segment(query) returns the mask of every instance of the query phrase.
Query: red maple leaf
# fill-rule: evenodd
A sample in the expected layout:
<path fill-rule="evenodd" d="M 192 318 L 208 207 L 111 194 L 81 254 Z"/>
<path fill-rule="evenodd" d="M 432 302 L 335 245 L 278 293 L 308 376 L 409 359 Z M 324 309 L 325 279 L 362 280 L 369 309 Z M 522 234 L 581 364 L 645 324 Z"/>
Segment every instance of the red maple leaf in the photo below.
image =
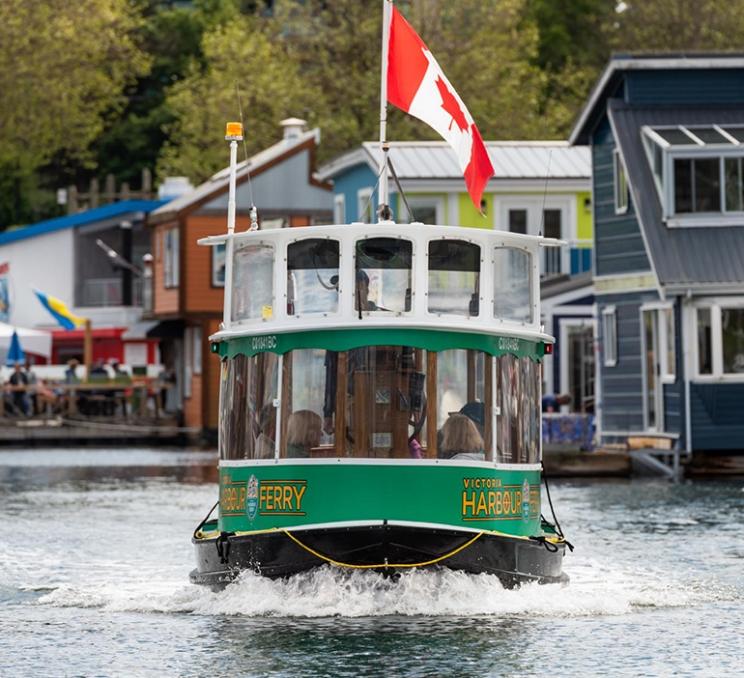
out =
<path fill-rule="evenodd" d="M 442 108 L 452 116 L 452 121 L 457 123 L 460 131 L 466 131 L 468 128 L 468 124 L 464 114 L 456 98 L 449 89 L 441 76 L 437 76 L 436 85 L 442 98 Z M 450 122 L 450 130 L 452 123 Z"/>

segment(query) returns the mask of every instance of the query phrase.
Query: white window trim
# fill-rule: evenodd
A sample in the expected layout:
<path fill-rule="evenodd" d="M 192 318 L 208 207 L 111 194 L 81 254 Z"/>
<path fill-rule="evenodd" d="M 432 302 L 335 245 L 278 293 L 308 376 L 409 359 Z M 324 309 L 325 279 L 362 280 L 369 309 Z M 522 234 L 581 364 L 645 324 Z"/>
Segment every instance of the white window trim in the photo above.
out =
<path fill-rule="evenodd" d="M 561 247 L 561 270 L 569 273 L 571 264 L 571 249 L 577 246 L 577 202 L 575 193 L 561 195 L 550 195 L 494 196 L 493 225 L 496 230 L 508 231 L 508 224 L 509 210 L 527 210 L 527 234 L 537 236 L 542 229 L 542 210 L 557 209 L 561 211 L 561 239 L 568 241 L 568 247 Z M 543 258 L 542 253 L 539 258 Z"/>
<path fill-rule="evenodd" d="M 673 146 L 647 126 L 643 126 L 642 131 L 645 140 L 662 148 L 662 166 L 663 186 L 657 186 L 663 209 L 663 217 L 668 227 L 740 226 L 744 211 L 730 211 L 725 209 L 725 184 L 724 159 L 728 157 L 744 158 L 744 145 L 739 142 L 724 145 L 704 144 L 685 146 Z M 678 214 L 674 212 L 674 159 L 704 159 L 707 158 L 719 158 L 720 196 L 721 212 L 698 212 Z M 645 143 L 648 161 L 653 174 L 653 147 Z M 724 136 L 728 136 L 719 126 L 711 125 L 719 130 Z M 674 125 L 668 125 L 659 128 L 679 128 Z M 688 134 L 694 140 L 694 135 Z"/>
<path fill-rule="evenodd" d="M 618 359 L 617 315 L 615 305 L 603 308 L 601 312 L 602 318 L 602 333 L 603 363 L 605 367 L 616 367 Z M 608 356 L 608 348 L 610 345 L 608 341 L 607 323 L 612 322 L 614 344 L 612 346 L 613 350 L 611 355 Z"/>
<path fill-rule="evenodd" d="M 345 194 L 335 194 L 334 199 L 333 218 L 335 224 L 346 224 Z"/>
<path fill-rule="evenodd" d="M 615 215 L 626 214 L 629 207 L 629 187 L 627 177 L 627 173 L 621 156 L 617 148 L 613 150 L 613 181 L 614 207 Z M 624 178 L 625 184 L 624 196 L 620 195 L 621 191 L 619 181 L 621 176 Z M 624 198 L 621 202 L 621 197 Z"/>
<path fill-rule="evenodd" d="M 365 207 L 369 207 L 372 215 L 374 215 L 374 202 L 373 204 L 372 197 L 373 190 L 371 187 L 368 187 L 357 190 L 357 221 L 364 223 L 374 223 L 374 216 L 372 217 L 372 221 L 368 222 L 364 222 L 364 217 Z"/>
<path fill-rule="evenodd" d="M 723 373 L 723 351 L 721 313 L 721 309 L 739 309 L 744 308 L 744 297 L 738 297 L 726 298 L 722 297 L 698 300 L 691 305 L 691 310 L 689 326 L 693 343 L 692 357 L 693 361 L 692 368 L 692 383 L 744 383 L 744 373 Z M 697 334 L 698 329 L 697 320 L 697 310 L 708 308 L 711 313 L 711 350 L 712 374 L 699 374 L 699 348 Z"/>
<path fill-rule="evenodd" d="M 643 303 L 640 308 L 641 312 L 646 311 L 657 311 L 657 324 L 658 338 L 660 353 L 659 357 L 660 371 L 660 379 L 662 384 L 672 384 L 676 383 L 676 365 L 672 367 L 672 372 L 668 363 L 668 357 L 666 349 L 667 345 L 667 335 L 666 318 L 659 312 L 670 310 L 674 313 L 675 309 L 672 303 L 659 302 Z M 676 336 L 675 338 L 675 360 L 677 355 Z M 674 326 L 676 331 L 676 318 L 674 318 L 675 322 Z"/>
<path fill-rule="evenodd" d="M 179 287 L 180 240 L 180 235 L 178 226 L 164 229 L 163 236 L 163 282 L 165 288 L 175 288 Z"/>
<path fill-rule="evenodd" d="M 192 338 L 192 355 L 193 375 L 202 375 L 202 328 L 199 326 L 195 326 L 191 328 Z"/>

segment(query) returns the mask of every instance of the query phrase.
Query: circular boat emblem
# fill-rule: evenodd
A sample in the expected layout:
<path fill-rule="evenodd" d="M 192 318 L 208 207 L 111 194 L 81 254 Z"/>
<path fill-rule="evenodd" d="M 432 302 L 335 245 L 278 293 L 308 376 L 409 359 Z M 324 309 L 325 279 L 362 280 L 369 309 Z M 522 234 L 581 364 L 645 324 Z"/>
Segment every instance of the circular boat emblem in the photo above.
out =
<path fill-rule="evenodd" d="M 246 513 L 250 521 L 253 521 L 256 515 L 258 507 L 259 486 L 259 482 L 255 475 L 251 475 L 248 481 L 247 486 Z"/>

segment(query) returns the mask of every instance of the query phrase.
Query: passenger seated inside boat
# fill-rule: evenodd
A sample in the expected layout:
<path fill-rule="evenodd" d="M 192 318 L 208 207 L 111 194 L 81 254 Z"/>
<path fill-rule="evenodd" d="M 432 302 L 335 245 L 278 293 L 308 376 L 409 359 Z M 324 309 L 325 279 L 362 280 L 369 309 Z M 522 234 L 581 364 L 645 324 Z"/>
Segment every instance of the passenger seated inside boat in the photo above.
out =
<path fill-rule="evenodd" d="M 320 445 L 322 429 L 322 419 L 318 414 L 310 410 L 300 410 L 289 415 L 287 426 L 287 438 L 286 457 L 291 458 L 306 458 L 310 456 L 312 449 Z"/>
<path fill-rule="evenodd" d="M 275 453 L 275 443 L 276 427 L 275 423 L 276 417 L 276 409 L 272 403 L 268 403 L 261 409 L 259 427 L 259 432 L 255 440 L 255 458 L 262 459 L 269 459 L 274 457 Z"/>
<path fill-rule="evenodd" d="M 441 444 L 438 456 L 443 459 L 485 461 L 484 441 L 473 421 L 464 414 L 457 413 L 449 416 L 442 427 L 441 432 Z"/>
<path fill-rule="evenodd" d="M 356 275 L 356 308 L 367 311 L 388 310 L 378 307 L 374 301 L 369 300 L 369 276 L 363 269 L 358 269 Z"/>

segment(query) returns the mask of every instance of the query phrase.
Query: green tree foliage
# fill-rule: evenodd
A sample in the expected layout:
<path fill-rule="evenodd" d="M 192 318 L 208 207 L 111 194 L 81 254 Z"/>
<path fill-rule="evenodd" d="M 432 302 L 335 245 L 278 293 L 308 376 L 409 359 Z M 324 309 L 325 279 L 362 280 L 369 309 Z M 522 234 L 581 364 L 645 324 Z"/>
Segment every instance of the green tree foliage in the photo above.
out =
<path fill-rule="evenodd" d="M 629 51 L 690 51 L 741 50 L 744 39 L 744 0 L 730 0 L 723 2 L 716 0 L 626 0 L 619 4 L 615 20 L 608 31 L 613 49 Z"/>
<path fill-rule="evenodd" d="M 124 91 L 126 85 L 147 68 L 148 59 L 133 39 L 139 18 L 127 0 L 89 0 L 79 3 L 62 0 L 3 0 L 0 4 L 0 168 L 4 189 L 0 198 L 0 223 L 32 215 L 31 193 L 35 184 L 34 172 L 54 158 L 63 156 L 83 165 L 91 161 L 90 146 L 104 127 L 105 114 L 123 107 L 125 102 Z"/>
<path fill-rule="evenodd" d="M 265 147 L 280 137 L 279 120 L 292 115 L 311 114 L 311 101 L 306 81 L 300 76 L 297 64 L 291 61 L 266 24 L 256 17 L 235 14 L 230 20 L 205 32 L 202 44 L 204 66 L 194 61 L 184 79 L 174 84 L 168 91 L 167 104 L 175 116 L 174 122 L 167 127 L 168 140 L 163 147 L 158 166 L 159 177 L 169 174 L 185 175 L 196 181 L 203 180 L 225 164 L 224 126 L 226 121 L 238 119 L 239 113 L 236 84 L 240 93 L 246 128 L 246 149 L 249 154 Z"/>

